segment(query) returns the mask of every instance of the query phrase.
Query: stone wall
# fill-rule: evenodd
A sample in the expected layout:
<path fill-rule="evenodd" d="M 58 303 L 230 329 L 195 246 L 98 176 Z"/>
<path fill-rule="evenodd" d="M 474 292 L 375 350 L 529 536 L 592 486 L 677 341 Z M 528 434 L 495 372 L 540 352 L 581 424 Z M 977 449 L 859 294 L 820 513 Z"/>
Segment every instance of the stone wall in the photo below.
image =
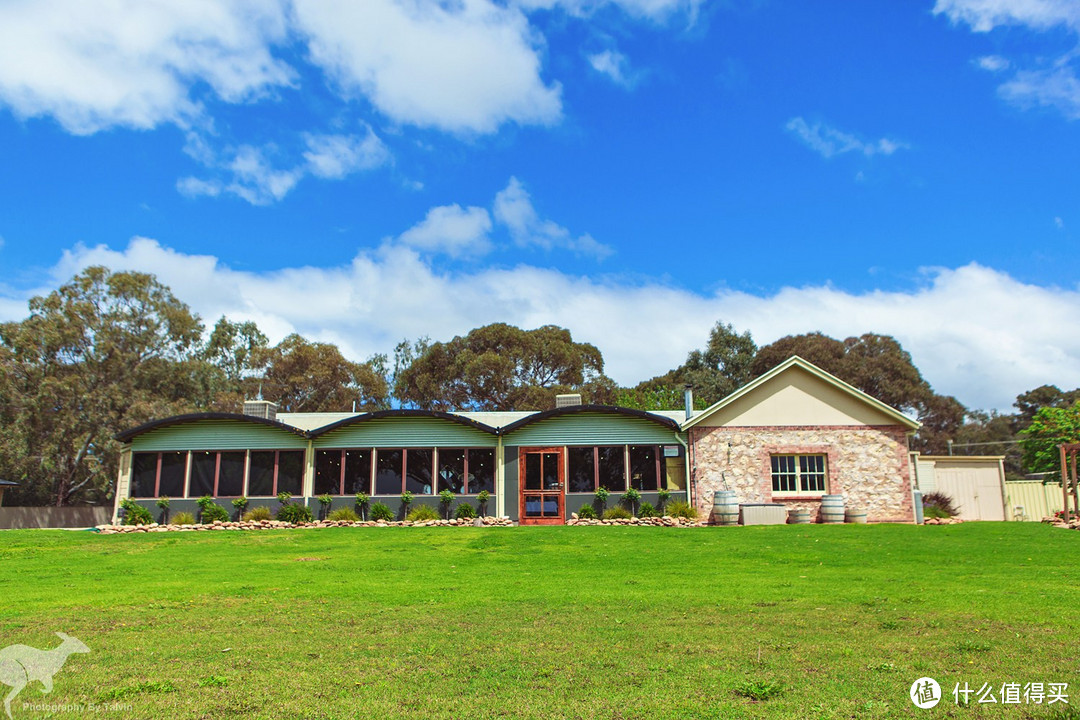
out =
<path fill-rule="evenodd" d="M 846 507 L 866 510 L 869 522 L 914 522 L 911 475 L 905 428 L 901 426 L 822 426 L 818 427 L 695 427 L 690 429 L 691 465 L 695 489 L 695 503 L 703 518 L 712 512 L 713 494 L 724 489 L 735 491 L 738 501 L 760 503 L 778 502 L 787 506 L 811 509 L 816 517 L 821 501 L 816 498 L 772 497 L 770 455 L 789 453 L 827 455 L 828 494 L 843 494 Z"/>

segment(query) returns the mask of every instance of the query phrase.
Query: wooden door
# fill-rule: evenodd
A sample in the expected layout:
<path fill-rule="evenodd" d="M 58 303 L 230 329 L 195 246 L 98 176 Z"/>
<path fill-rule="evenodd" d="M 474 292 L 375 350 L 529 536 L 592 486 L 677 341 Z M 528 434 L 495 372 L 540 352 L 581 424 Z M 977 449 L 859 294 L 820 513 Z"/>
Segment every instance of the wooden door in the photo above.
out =
<path fill-rule="evenodd" d="M 548 448 L 521 448 L 519 452 L 519 523 L 523 525 L 536 524 L 564 524 L 565 512 L 564 447 L 550 447 Z"/>

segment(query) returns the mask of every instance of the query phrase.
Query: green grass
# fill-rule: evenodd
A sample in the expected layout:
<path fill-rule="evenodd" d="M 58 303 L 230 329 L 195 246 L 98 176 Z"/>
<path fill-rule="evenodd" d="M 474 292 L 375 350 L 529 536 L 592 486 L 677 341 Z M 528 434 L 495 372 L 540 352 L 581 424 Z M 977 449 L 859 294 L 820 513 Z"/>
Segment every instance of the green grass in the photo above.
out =
<path fill-rule="evenodd" d="M 1080 534 L 1036 524 L 970 523 L 956 526 L 797 526 L 687 529 L 615 527 L 348 529 L 98 536 L 87 532 L 13 531 L 0 533 L 0 643 L 56 647 L 58 629 L 80 638 L 92 652 L 71 656 L 48 696 L 32 684 L 13 704 L 14 719 L 43 716 L 20 705 L 108 703 L 120 707 L 97 717 L 218 718 L 424 718 L 1075 717 L 1070 706 L 954 706 L 950 693 L 955 683 L 1069 682 L 1072 707 L 1080 705 L 1080 668 L 1076 648 L 1080 618 Z M 933 711 L 915 709 L 907 697 L 911 682 L 925 674 L 938 680 L 947 696 Z M 60 707 L 49 717 L 85 717 L 84 713 Z"/>

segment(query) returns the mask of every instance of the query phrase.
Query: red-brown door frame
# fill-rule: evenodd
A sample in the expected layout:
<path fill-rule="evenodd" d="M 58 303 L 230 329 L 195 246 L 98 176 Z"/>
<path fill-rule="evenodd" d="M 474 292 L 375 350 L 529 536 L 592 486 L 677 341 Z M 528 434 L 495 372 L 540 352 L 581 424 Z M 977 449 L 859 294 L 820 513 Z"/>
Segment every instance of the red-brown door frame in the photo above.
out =
<path fill-rule="evenodd" d="M 565 524 L 565 447 L 527 447 L 519 449 L 519 525 Z M 541 454 L 541 468 L 543 463 L 543 454 L 558 454 L 558 490 L 526 490 L 526 456 L 530 454 Z M 526 518 L 525 507 L 526 494 L 533 496 L 549 497 L 554 496 L 558 498 L 559 516 Z"/>

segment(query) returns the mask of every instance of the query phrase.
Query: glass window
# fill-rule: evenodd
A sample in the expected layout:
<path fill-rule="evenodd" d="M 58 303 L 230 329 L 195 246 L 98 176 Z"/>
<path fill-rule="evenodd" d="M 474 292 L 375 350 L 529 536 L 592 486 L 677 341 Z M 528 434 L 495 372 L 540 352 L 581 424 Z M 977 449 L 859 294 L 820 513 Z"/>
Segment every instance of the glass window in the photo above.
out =
<path fill-rule="evenodd" d="M 468 454 L 468 481 L 466 494 L 474 495 L 485 490 L 493 494 L 495 490 L 495 451 L 491 449 L 469 449 Z"/>
<path fill-rule="evenodd" d="M 186 472 L 187 452 L 162 452 L 161 457 L 161 469 L 158 493 L 160 496 L 173 497 L 182 497 L 184 490 L 184 481 Z"/>
<path fill-rule="evenodd" d="M 370 494 L 371 488 L 371 450 L 345 450 L 345 464 L 344 493 L 349 494 L 363 493 Z"/>
<path fill-rule="evenodd" d="M 399 449 L 377 449 L 376 457 L 375 495 L 398 495 L 403 491 L 402 474 L 403 451 Z"/>
<path fill-rule="evenodd" d="M 567 450 L 569 470 L 567 485 L 568 492 L 592 492 L 596 489 L 595 480 L 594 447 L 569 447 Z"/>
<path fill-rule="evenodd" d="M 131 497 L 149 498 L 156 496 L 156 482 L 158 459 L 158 453 L 135 453 L 133 457 L 133 463 L 131 481 Z"/>
<path fill-rule="evenodd" d="M 218 454 L 215 452 L 201 451 L 191 453 L 191 474 L 189 492 L 189 497 L 200 497 L 214 494 L 214 484 Z"/>
<path fill-rule="evenodd" d="M 631 487 L 640 491 L 654 492 L 658 490 L 658 448 L 654 446 L 629 446 L 630 482 Z"/>
<path fill-rule="evenodd" d="M 439 449 L 438 462 L 437 482 L 439 491 L 448 489 L 456 494 L 465 494 L 465 471 L 466 449 Z"/>
<path fill-rule="evenodd" d="M 558 453 L 543 453 L 543 475 L 544 489 L 549 490 L 555 490 L 559 489 L 559 474 L 560 470 L 559 466 L 560 456 Z"/>
<path fill-rule="evenodd" d="M 626 488 L 624 448 L 620 446 L 614 447 L 597 447 L 597 473 L 599 487 L 605 488 L 611 492 L 624 493 Z"/>
<path fill-rule="evenodd" d="M 250 462 L 248 482 L 248 495 L 257 497 L 264 496 L 268 497 L 276 495 L 274 491 L 274 473 L 277 460 L 275 451 L 251 451 L 250 456 Z"/>
<path fill-rule="evenodd" d="M 246 452 L 220 452 L 220 466 L 217 487 L 217 497 L 237 497 L 243 494 L 244 473 L 246 457 Z"/>
<path fill-rule="evenodd" d="M 538 453 L 527 453 L 525 459 L 525 474 L 524 485 L 527 490 L 542 490 L 542 478 L 541 474 L 542 466 L 541 455 Z"/>
<path fill-rule="evenodd" d="M 434 454 L 432 449 L 408 449 L 407 453 L 405 489 L 415 494 L 422 495 L 429 495 L 434 494 L 432 473 Z"/>
<path fill-rule="evenodd" d="M 282 492 L 288 492 L 295 496 L 300 495 L 302 491 L 305 457 L 304 451 L 279 451 L 278 456 L 277 485 L 275 495 Z"/>
<path fill-rule="evenodd" d="M 315 463 L 314 495 L 328 494 L 333 495 L 341 495 L 342 450 L 320 450 L 316 452 Z"/>
<path fill-rule="evenodd" d="M 823 453 L 813 455 L 775 455 L 770 458 L 771 462 L 772 487 L 774 494 L 804 495 L 820 495 L 826 493 L 827 483 L 827 474 L 826 457 Z"/>

